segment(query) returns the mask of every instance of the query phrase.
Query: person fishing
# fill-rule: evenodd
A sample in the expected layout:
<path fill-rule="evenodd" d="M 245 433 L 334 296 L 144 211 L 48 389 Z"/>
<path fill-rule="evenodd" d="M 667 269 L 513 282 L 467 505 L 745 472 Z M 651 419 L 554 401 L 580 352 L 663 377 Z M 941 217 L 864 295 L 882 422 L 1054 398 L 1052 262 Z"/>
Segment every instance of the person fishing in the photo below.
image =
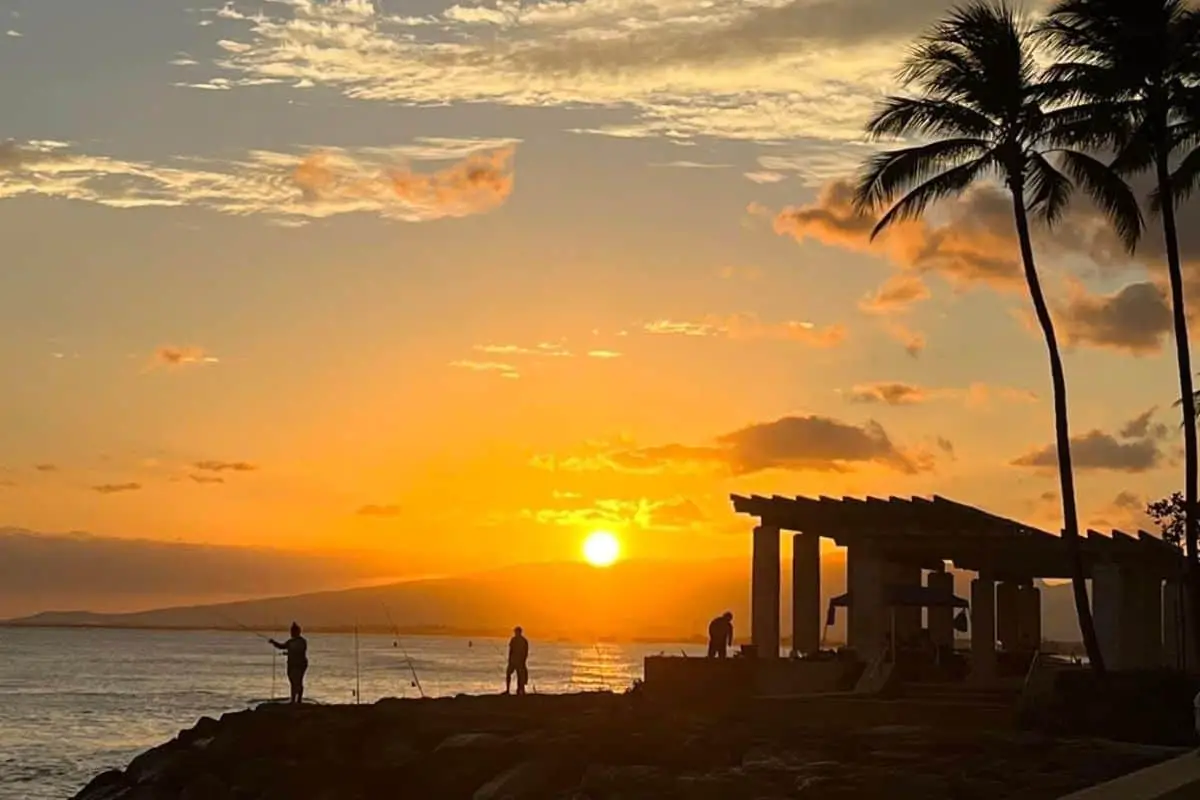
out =
<path fill-rule="evenodd" d="M 308 664 L 307 655 L 307 640 L 301 636 L 301 627 L 294 621 L 290 628 L 290 638 L 285 642 L 281 643 L 273 639 L 269 639 L 270 644 L 278 649 L 286 652 L 287 662 L 287 674 L 290 686 L 290 702 L 294 704 L 302 703 L 304 690 L 303 683 Z"/>
<path fill-rule="evenodd" d="M 529 650 L 528 640 L 524 637 L 522 628 L 518 625 L 514 630 L 514 634 L 509 643 L 506 676 L 506 682 L 505 695 L 510 694 L 512 677 L 515 673 L 517 680 L 517 695 L 526 695 L 525 687 L 528 681 L 528 673 L 527 662 Z"/>
<path fill-rule="evenodd" d="M 709 637 L 707 658 L 727 658 L 727 649 L 733 645 L 733 613 L 727 610 L 725 613 L 711 621 L 708 629 Z"/>

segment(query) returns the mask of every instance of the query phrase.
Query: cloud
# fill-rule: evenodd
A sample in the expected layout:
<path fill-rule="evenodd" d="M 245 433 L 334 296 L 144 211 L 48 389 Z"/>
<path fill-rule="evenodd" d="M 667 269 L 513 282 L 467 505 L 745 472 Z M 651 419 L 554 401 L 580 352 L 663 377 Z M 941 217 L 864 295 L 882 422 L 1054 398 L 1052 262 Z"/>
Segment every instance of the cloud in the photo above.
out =
<path fill-rule="evenodd" d="M 241 161 L 221 162 L 197 158 L 177 159 L 169 166 L 75 153 L 65 142 L 0 143 L 0 200 L 28 194 L 85 201 L 116 208 L 195 206 L 231 215 L 261 215 L 290 226 L 346 213 L 371 213 L 389 219 L 413 222 L 480 214 L 499 206 L 512 191 L 514 144 L 509 140 L 477 140 L 418 139 L 415 145 L 386 148 L 309 148 L 297 153 L 252 151 Z M 443 160 L 452 153 L 460 160 L 439 169 L 421 172 L 412 170 L 409 160 Z"/>
<path fill-rule="evenodd" d="M 102 494 L 111 494 L 135 491 L 142 489 L 142 485 L 138 483 L 130 482 L 129 483 L 109 484 L 104 484 L 92 486 L 92 490 Z"/>
<path fill-rule="evenodd" d="M 718 270 L 718 276 L 726 280 L 741 279 L 749 281 L 756 281 L 761 279 L 764 274 L 761 268 L 753 266 L 744 266 L 726 265 Z"/>
<path fill-rule="evenodd" d="M 41 472 L 55 472 L 60 469 L 57 465 L 50 463 L 39 463 L 34 466 L 34 470 Z"/>
<path fill-rule="evenodd" d="M 901 382 L 884 382 L 857 384 L 845 395 L 851 403 L 881 403 L 894 406 L 912 405 L 938 400 L 961 400 L 969 408 L 980 408 L 986 406 L 994 397 L 1011 402 L 1032 402 L 1037 400 L 1037 395 L 1028 390 L 1006 387 L 996 387 L 980 382 L 975 382 L 963 389 L 950 387 L 942 388 L 929 388 Z"/>
<path fill-rule="evenodd" d="M 623 354 L 616 351 L 599 349 L 597 350 L 591 350 L 587 352 L 588 357 L 602 359 L 612 359 L 621 357 Z"/>
<path fill-rule="evenodd" d="M 375 505 L 377 504 L 369 504 L 361 506 L 354 512 L 358 516 L 381 518 L 389 518 L 398 516 L 402 513 L 402 509 L 399 505 L 391 504 Z"/>
<path fill-rule="evenodd" d="M 869 313 L 884 314 L 905 310 L 914 303 L 926 300 L 931 296 L 929 288 L 921 278 L 915 275 L 904 273 L 897 273 L 889 278 L 876 290 L 860 300 L 859 308 Z"/>
<path fill-rule="evenodd" d="M 173 367 L 190 364 L 210 364 L 220 362 L 217 357 L 209 355 L 203 348 L 193 347 L 162 346 L 156 349 L 153 358 L 153 365 Z"/>
<path fill-rule="evenodd" d="M 419 17 L 397 15 L 359 0 L 331 3 L 303 0 L 265 5 L 238 1 L 229 6 L 218 38 L 225 43 L 215 65 L 225 77 L 219 85 L 235 87 L 266 81 L 326 86 L 358 100 L 434 106 L 458 103 L 488 103 L 522 107 L 601 108 L 621 117 L 577 130 L 623 137 L 658 136 L 679 140 L 701 135 L 764 141 L 837 138 L 858 140 L 863 115 L 893 71 L 896 47 L 945 9 L 945 0 L 893 3 L 872 0 L 796 0 L 748 5 L 737 0 L 718 0 L 700 5 L 669 0 L 592 0 L 460 5 Z"/>
<path fill-rule="evenodd" d="M 887 320 L 884 326 L 885 331 L 889 337 L 900 343 L 910 357 L 917 359 L 927 346 L 927 339 L 924 333 L 913 330 L 903 323 L 895 320 Z"/>
<path fill-rule="evenodd" d="M 1152 409 L 1122 425 L 1116 436 L 1096 428 L 1084 434 L 1071 437 L 1071 452 L 1073 468 L 1080 470 L 1142 473 L 1161 467 L 1166 459 L 1160 445 L 1170 432 L 1166 425 L 1152 423 L 1151 418 L 1156 409 Z M 1031 451 L 1010 462 L 1015 466 L 1052 470 L 1058 467 L 1057 446 L 1050 444 Z"/>
<path fill-rule="evenodd" d="M 494 372 L 505 378 L 514 379 L 520 378 L 520 374 L 514 366 L 506 363 L 491 361 L 457 360 L 450 362 L 450 366 L 476 372 Z"/>
<path fill-rule="evenodd" d="M 531 347 L 509 344 L 498 345 L 494 344 L 476 345 L 472 348 L 476 351 L 491 355 L 520 356 L 547 357 L 569 357 L 573 354 L 561 343 L 544 342 Z"/>
<path fill-rule="evenodd" d="M 1087 527 L 1097 529 L 1115 529 L 1129 532 L 1144 531 L 1159 531 L 1158 527 L 1154 521 L 1146 512 L 1148 501 L 1144 495 L 1128 490 L 1121 490 L 1109 502 L 1091 511 L 1087 516 Z"/>
<path fill-rule="evenodd" d="M 930 399 L 930 395 L 923 389 L 913 385 L 895 382 L 882 382 L 878 383 L 854 385 L 848 396 L 849 401 L 857 403 L 883 403 L 894 406 L 915 404 L 924 402 Z"/>
<path fill-rule="evenodd" d="M 708 519 L 708 515 L 690 499 L 680 497 L 658 500 L 647 498 L 588 498 L 576 493 L 555 492 L 550 503 L 541 508 L 521 510 L 519 517 L 543 524 L 580 529 L 604 529 L 681 530 L 694 528 Z"/>
<path fill-rule="evenodd" d="M 744 177 L 755 183 L 762 184 L 768 184 L 777 183 L 785 180 L 787 176 L 781 173 L 769 171 L 754 171 L 744 173 Z"/>
<path fill-rule="evenodd" d="M 625 445 L 592 447 L 580 453 L 563 456 L 537 456 L 531 462 L 532 467 L 565 472 L 611 470 L 634 473 L 689 472 L 713 472 L 744 475 L 770 470 L 826 472 L 848 472 L 871 465 L 907 474 L 929 471 L 934 468 L 934 455 L 918 448 L 901 448 L 893 442 L 880 424 L 874 421 L 856 425 L 823 416 L 786 416 L 771 422 L 754 424 L 716 437 L 711 444 L 692 445 L 677 443 L 639 447 Z"/>
<path fill-rule="evenodd" d="M 242 461 L 204 460 L 192 463 L 193 468 L 200 471 L 213 472 L 249 472 L 258 470 L 258 466 L 254 464 Z"/>
<path fill-rule="evenodd" d="M 790 321 L 775 323 L 764 323 L 753 314 L 737 314 L 725 316 L 712 315 L 699 322 L 686 321 L 658 320 L 642 325 L 644 332 L 657 335 L 675 335 L 705 337 L 719 337 L 737 340 L 771 340 L 796 342 L 819 348 L 833 347 L 842 343 L 846 337 L 846 328 L 841 325 L 831 325 L 819 327 L 810 322 Z"/>
<path fill-rule="evenodd" d="M 207 485 L 224 484 L 225 480 L 223 477 L 197 474 L 191 474 L 188 476 L 190 480 L 198 484 Z"/>
<path fill-rule="evenodd" d="M 1160 351 L 1164 340 L 1172 331 L 1172 312 L 1165 291 L 1153 282 L 1132 283 L 1111 294 L 1089 294 L 1080 281 L 1073 280 L 1068 283 L 1069 299 L 1059 307 L 1057 316 L 1061 319 L 1064 343 L 1068 345 L 1088 345 L 1122 351 L 1136 355 L 1150 354 Z"/>

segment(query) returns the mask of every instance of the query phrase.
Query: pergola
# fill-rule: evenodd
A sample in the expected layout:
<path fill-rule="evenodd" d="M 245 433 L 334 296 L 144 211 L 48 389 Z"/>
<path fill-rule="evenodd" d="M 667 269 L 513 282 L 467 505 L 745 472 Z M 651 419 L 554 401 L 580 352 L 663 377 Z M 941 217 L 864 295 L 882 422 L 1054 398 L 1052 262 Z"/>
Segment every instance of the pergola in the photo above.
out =
<path fill-rule="evenodd" d="M 1009 647 L 1019 640 L 1040 642 L 1040 593 L 1033 583 L 1034 578 L 1071 578 L 1072 570 L 1065 540 L 1046 531 L 935 495 L 931 498 L 731 496 L 735 512 L 759 518 L 755 529 L 751 625 L 753 641 L 767 658 L 779 652 L 779 584 L 781 531 L 795 531 L 793 557 L 793 643 L 798 652 L 814 651 L 819 641 L 820 594 L 819 537 L 826 537 L 848 549 L 848 588 L 855 601 L 850 610 L 849 644 L 868 659 L 879 650 L 884 586 L 921 585 L 921 570 L 929 570 L 928 587 L 951 593 L 953 583 L 945 565 L 978 574 L 972 585 L 972 650 L 984 668 L 993 660 L 996 635 Z M 1106 535 L 1090 529 L 1078 541 L 1085 576 L 1092 580 L 1094 613 L 1103 649 L 1115 666 L 1148 666 L 1178 661 L 1179 584 L 1185 562 L 1177 549 L 1143 530 L 1134 535 L 1115 530 Z M 949 610 L 929 609 L 929 627 L 934 639 L 953 640 Z M 909 610 L 903 628 L 921 627 L 920 609 Z"/>

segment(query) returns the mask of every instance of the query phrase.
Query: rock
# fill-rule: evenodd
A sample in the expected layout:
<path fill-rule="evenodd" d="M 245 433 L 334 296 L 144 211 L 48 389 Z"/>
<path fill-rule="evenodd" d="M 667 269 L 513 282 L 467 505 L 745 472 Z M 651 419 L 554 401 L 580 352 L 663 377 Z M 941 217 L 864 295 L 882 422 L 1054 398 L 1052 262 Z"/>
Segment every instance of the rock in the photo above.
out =
<path fill-rule="evenodd" d="M 178 800 L 229 800 L 230 796 L 229 790 L 222 781 L 210 773 L 202 773 L 197 777 L 189 782 L 178 796 Z"/>
<path fill-rule="evenodd" d="M 117 800 L 127 793 L 131 785 L 125 774 L 119 770 L 108 770 L 96 776 L 75 796 L 77 800 Z"/>
<path fill-rule="evenodd" d="M 550 785 L 554 775 L 553 765 L 544 761 L 526 761 L 497 776 L 474 793 L 473 800 L 519 800 L 533 796 Z"/>
<path fill-rule="evenodd" d="M 436 747 L 435 751 L 440 752 L 455 750 L 494 748 L 504 745 L 506 741 L 504 737 L 490 733 L 465 733 L 453 735 L 445 739 Z"/>

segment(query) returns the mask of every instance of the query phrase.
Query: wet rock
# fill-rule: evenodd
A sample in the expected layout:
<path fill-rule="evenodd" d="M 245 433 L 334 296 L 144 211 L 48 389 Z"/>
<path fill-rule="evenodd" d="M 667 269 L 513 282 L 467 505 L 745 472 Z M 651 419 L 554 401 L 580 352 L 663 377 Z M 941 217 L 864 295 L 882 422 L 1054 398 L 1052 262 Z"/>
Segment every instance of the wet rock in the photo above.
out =
<path fill-rule="evenodd" d="M 555 773 L 554 765 L 546 761 L 527 761 L 513 767 L 497 776 L 476 791 L 471 800 L 521 800 L 538 795 L 551 786 Z"/>
<path fill-rule="evenodd" d="M 435 749 L 442 752 L 460 750 L 496 748 L 504 745 L 506 741 L 504 737 L 491 733 L 463 733 L 450 736 L 444 740 Z"/>
<path fill-rule="evenodd" d="M 125 774 L 119 770 L 108 770 L 98 775 L 89 782 L 76 796 L 80 800 L 119 800 L 131 787 L 130 783 Z"/>
<path fill-rule="evenodd" d="M 229 800 L 230 796 L 229 790 L 221 780 L 209 773 L 202 773 L 187 784 L 178 796 L 178 800 Z"/>

